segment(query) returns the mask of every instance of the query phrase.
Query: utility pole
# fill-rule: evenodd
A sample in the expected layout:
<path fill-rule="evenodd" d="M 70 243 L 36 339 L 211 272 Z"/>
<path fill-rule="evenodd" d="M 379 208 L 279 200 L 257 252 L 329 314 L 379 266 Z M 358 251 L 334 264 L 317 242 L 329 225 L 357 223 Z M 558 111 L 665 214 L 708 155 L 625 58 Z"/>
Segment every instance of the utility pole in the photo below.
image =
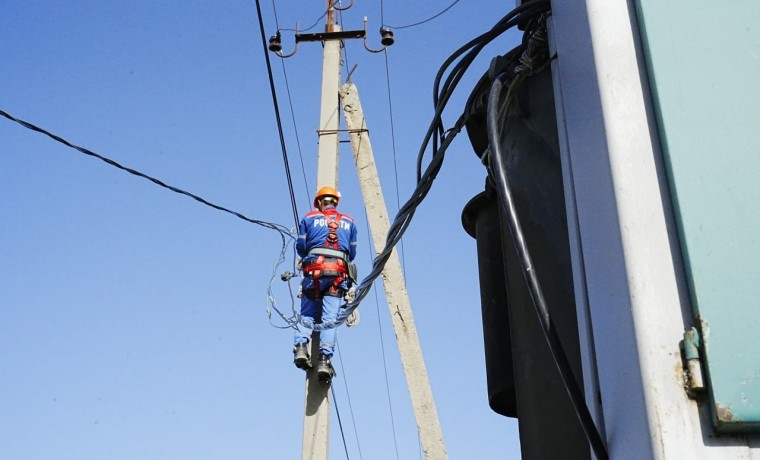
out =
<path fill-rule="evenodd" d="M 335 23 L 335 0 L 327 0 L 327 15 L 325 32 L 309 34 L 296 33 L 296 49 L 287 55 L 282 53 L 280 31 L 269 39 L 269 50 L 284 58 L 294 55 L 300 42 L 320 41 L 323 45 L 323 61 L 317 173 L 317 187 L 331 186 L 337 189 L 339 132 L 339 120 L 340 52 L 344 39 L 364 39 L 364 46 L 368 51 L 378 53 L 394 43 L 392 30 L 384 27 L 380 28 L 382 48 L 376 50 L 368 47 L 366 41 L 366 17 L 364 23 L 364 30 L 342 31 L 340 26 Z M 423 446 L 426 458 L 439 460 L 447 458 L 427 377 L 413 322 L 397 256 L 394 251 L 395 262 L 398 268 L 393 268 L 393 276 L 383 273 L 383 277 L 401 280 L 402 284 L 386 284 L 386 291 L 393 292 L 397 285 L 404 307 L 396 309 L 395 314 L 402 314 L 404 318 L 397 327 L 393 307 L 391 308 L 400 348 L 408 350 L 407 343 L 417 343 L 410 352 L 402 352 L 408 381 L 411 375 L 418 376 L 420 369 L 422 377 L 409 382 Z M 319 381 L 316 367 L 312 365 L 307 372 L 306 380 L 302 460 L 327 460 L 329 452 L 329 420 L 330 416 L 329 383 Z M 376 248 L 383 245 L 376 240 L 387 232 L 389 226 L 386 213 L 385 227 L 372 226 Z M 319 332 L 313 332 L 311 339 L 311 357 L 319 356 Z M 377 193 L 381 193 L 376 171 L 372 162 L 375 180 Z M 428 429 L 428 423 L 422 424 L 423 419 L 434 423 L 436 429 Z M 363 194 L 367 203 L 368 193 L 363 186 Z M 396 296 L 388 295 L 389 303 Z M 381 200 L 383 212 L 386 208 Z"/>
<path fill-rule="evenodd" d="M 341 41 L 337 39 L 325 39 L 323 41 L 323 59 L 320 121 L 318 135 L 317 188 L 325 186 L 337 187 L 339 132 L 339 103 L 337 94 L 340 82 L 340 53 Z M 329 455 L 329 426 L 330 416 L 329 383 L 319 381 L 316 366 L 312 365 L 307 371 L 302 450 L 302 460 L 327 460 Z M 329 34 L 340 31 L 340 27 L 334 23 L 334 9 L 331 0 L 327 0 L 327 16 L 326 33 Z M 319 355 L 320 332 L 313 332 L 311 339 L 311 354 L 312 360 Z"/>
<path fill-rule="evenodd" d="M 318 133 L 318 153 L 317 190 L 323 186 L 331 186 L 337 189 L 339 130 L 339 100 L 338 93 L 340 82 L 340 53 L 343 40 L 366 37 L 366 19 L 365 30 L 342 31 L 339 25 L 335 24 L 335 11 L 334 0 L 327 0 L 327 12 L 325 31 L 321 33 L 306 34 L 296 33 L 296 48 L 289 54 L 282 54 L 280 31 L 269 39 L 269 50 L 284 58 L 292 56 L 296 52 L 299 43 L 319 41 L 323 44 L 323 59 L 320 122 Z M 329 430 L 330 408 L 329 393 L 330 383 L 320 381 L 314 364 L 307 371 L 305 394 L 305 401 L 302 452 L 302 460 L 327 460 L 329 453 Z M 313 332 L 311 339 L 311 358 L 319 356 L 319 332 Z M 385 46 L 393 43 L 392 32 L 382 28 L 383 42 Z M 382 51 L 369 49 L 365 43 L 365 47 L 370 51 Z"/>
<path fill-rule="evenodd" d="M 382 272 L 383 283 L 415 415 L 420 438 L 425 458 L 433 460 L 447 459 L 447 453 L 418 337 L 397 251 L 394 248 Z M 355 162 L 375 249 L 379 254 L 385 246 L 385 238 L 390 227 L 388 214 L 380 184 L 363 112 L 355 85 L 348 83 L 340 88 L 341 101 L 354 154 Z"/>

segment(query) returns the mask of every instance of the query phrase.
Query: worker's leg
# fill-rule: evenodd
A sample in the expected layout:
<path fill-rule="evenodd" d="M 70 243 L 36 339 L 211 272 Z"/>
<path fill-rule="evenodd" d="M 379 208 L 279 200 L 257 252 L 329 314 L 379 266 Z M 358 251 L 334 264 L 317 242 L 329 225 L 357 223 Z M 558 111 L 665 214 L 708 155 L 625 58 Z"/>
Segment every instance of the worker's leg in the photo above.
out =
<path fill-rule="evenodd" d="M 302 317 L 312 323 L 314 322 L 321 307 L 321 299 L 312 300 L 306 295 L 307 289 L 313 289 L 313 280 L 305 278 L 302 284 L 302 292 L 300 313 Z M 294 345 L 305 344 L 309 342 L 312 331 L 299 323 L 298 325 L 298 329 L 295 333 L 294 340 Z"/>
<path fill-rule="evenodd" d="M 342 297 L 334 297 L 336 296 L 325 295 L 322 300 L 322 322 L 327 323 L 335 321 L 338 316 L 339 309 L 342 303 Z M 320 353 L 325 355 L 328 357 L 332 357 L 335 345 L 337 328 L 332 328 L 330 329 L 322 330 L 320 334 Z"/>

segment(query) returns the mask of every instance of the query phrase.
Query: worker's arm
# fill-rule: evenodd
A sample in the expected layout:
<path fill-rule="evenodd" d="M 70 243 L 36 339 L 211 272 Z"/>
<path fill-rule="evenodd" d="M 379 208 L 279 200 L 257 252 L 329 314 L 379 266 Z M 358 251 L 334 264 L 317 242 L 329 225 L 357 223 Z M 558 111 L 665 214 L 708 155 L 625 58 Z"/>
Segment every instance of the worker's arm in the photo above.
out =
<path fill-rule="evenodd" d="M 296 243 L 296 250 L 298 254 L 301 258 L 305 257 L 307 253 L 306 242 L 306 233 L 307 229 L 306 218 L 305 218 L 300 221 L 299 226 L 299 230 L 298 237 Z"/>
<path fill-rule="evenodd" d="M 357 242 L 357 230 L 356 225 L 352 223 L 350 232 L 349 245 L 349 260 L 353 260 L 356 256 Z"/>

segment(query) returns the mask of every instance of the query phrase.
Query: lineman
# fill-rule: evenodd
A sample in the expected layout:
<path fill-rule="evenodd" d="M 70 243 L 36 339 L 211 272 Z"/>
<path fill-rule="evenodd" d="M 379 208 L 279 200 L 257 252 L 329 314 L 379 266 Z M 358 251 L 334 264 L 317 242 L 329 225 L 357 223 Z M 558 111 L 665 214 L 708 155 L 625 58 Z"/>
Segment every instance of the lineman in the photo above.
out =
<path fill-rule="evenodd" d="M 301 316 L 312 322 L 321 315 L 321 322 L 336 321 L 342 299 L 355 280 L 355 269 L 352 261 L 356 255 L 357 231 L 352 218 L 348 215 L 339 213 L 336 208 L 340 199 L 340 193 L 332 187 L 326 186 L 320 188 L 314 199 L 315 210 L 308 213 L 300 222 L 296 251 L 301 258 L 301 269 L 304 275 L 301 297 Z M 335 347 L 336 328 L 320 331 L 319 358 L 317 364 L 318 378 L 323 381 L 330 381 L 334 375 L 331 359 Z M 309 348 L 310 332 L 301 325 L 294 338 L 294 362 L 297 367 L 306 370 L 311 367 Z"/>

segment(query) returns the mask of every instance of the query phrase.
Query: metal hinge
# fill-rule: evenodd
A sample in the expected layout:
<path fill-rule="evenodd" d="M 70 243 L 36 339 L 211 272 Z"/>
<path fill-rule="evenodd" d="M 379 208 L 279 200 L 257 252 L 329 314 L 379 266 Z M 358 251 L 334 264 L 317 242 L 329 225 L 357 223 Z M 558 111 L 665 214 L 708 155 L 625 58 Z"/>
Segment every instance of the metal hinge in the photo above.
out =
<path fill-rule="evenodd" d="M 696 397 L 696 393 L 702 392 L 705 388 L 702 367 L 699 350 L 700 350 L 701 337 L 697 329 L 694 327 L 684 332 L 681 351 L 685 365 L 684 374 L 686 391 L 691 397 Z"/>

